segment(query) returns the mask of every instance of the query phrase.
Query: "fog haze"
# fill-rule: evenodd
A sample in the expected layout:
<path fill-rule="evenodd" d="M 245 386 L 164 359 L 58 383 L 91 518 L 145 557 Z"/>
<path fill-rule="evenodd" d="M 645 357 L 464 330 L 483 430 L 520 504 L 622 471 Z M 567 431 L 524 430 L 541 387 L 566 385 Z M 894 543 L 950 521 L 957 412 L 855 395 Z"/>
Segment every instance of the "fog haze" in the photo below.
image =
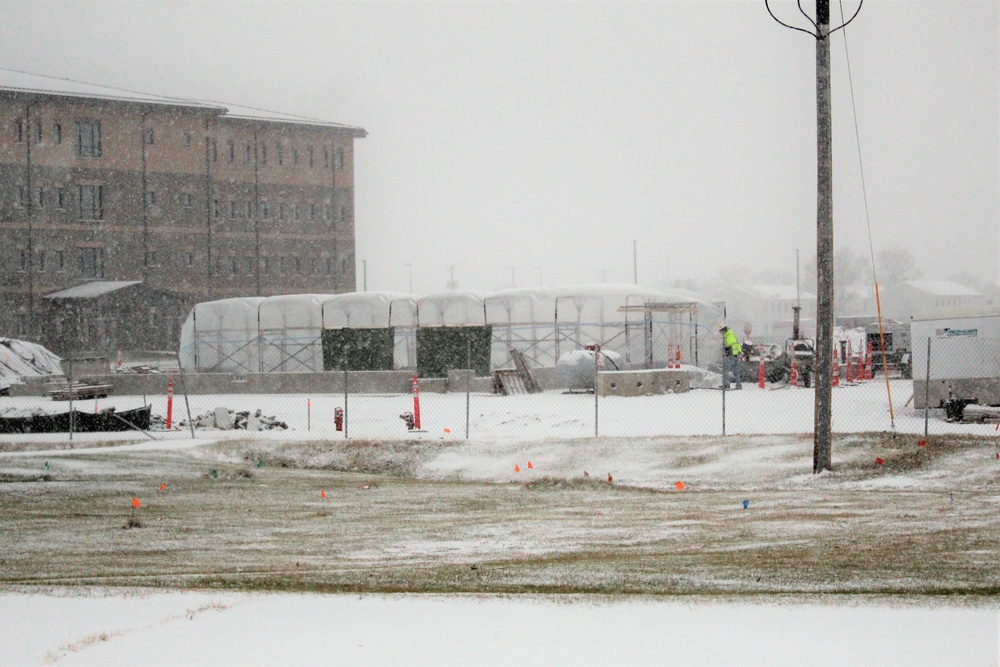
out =
<path fill-rule="evenodd" d="M 633 280 L 633 247 L 640 284 L 705 286 L 722 277 L 794 273 L 796 248 L 804 260 L 816 252 L 815 40 L 777 25 L 761 2 L 420 2 L 0 2 L 0 67 L 107 85 L 127 90 L 255 107 L 364 127 L 370 136 L 355 142 L 356 228 L 359 291 L 366 267 L 368 290 L 410 290 L 423 294 L 445 289 L 452 275 L 459 288 L 480 289 Z M 1000 250 L 998 140 L 999 4 L 993 1 L 938 2 L 868 1 L 855 21 L 832 37 L 835 243 L 869 256 L 868 208 L 873 252 L 896 245 L 910 250 L 924 276 L 942 279 L 962 272 L 996 283 Z M 793 1 L 771 3 L 784 21 L 807 26 Z M 851 92 L 852 82 L 864 172 L 862 189 Z M 840 4 L 832 3 L 832 23 L 840 24 Z M 852 15 L 858 2 L 846 2 L 842 11 Z"/>

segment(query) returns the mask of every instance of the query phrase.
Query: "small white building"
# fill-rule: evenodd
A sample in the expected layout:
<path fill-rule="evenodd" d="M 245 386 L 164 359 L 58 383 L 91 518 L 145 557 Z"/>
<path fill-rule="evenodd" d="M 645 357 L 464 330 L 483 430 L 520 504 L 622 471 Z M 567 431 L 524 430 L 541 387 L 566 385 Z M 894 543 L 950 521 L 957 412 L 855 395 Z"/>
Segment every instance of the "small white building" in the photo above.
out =
<path fill-rule="evenodd" d="M 976 290 L 951 281 L 912 280 L 885 287 L 880 289 L 881 308 L 883 316 L 905 322 L 910 320 L 917 313 L 922 313 L 936 308 L 978 306 L 986 305 L 986 297 Z"/>

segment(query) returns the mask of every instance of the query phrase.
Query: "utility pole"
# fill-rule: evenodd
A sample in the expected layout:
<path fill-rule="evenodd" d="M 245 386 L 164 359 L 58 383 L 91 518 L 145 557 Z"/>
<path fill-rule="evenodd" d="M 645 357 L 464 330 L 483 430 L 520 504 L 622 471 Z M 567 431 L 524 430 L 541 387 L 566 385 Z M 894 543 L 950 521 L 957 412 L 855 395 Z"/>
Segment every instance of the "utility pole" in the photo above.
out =
<path fill-rule="evenodd" d="M 634 284 L 638 285 L 637 262 L 637 240 L 633 239 L 633 270 Z"/>
<path fill-rule="evenodd" d="M 771 10 L 768 0 L 764 3 L 772 18 L 783 26 L 812 35 L 816 44 L 817 183 L 817 294 L 816 343 L 814 353 L 814 384 L 815 388 L 813 473 L 832 469 L 832 383 L 834 290 L 833 255 L 832 147 L 830 56 L 829 38 L 831 33 L 843 28 L 860 12 L 861 3 L 853 16 L 838 28 L 830 29 L 830 0 L 816 0 L 816 19 L 809 18 L 799 2 L 799 12 L 811 23 L 811 29 L 807 30 L 790 25 L 778 19 Z"/>

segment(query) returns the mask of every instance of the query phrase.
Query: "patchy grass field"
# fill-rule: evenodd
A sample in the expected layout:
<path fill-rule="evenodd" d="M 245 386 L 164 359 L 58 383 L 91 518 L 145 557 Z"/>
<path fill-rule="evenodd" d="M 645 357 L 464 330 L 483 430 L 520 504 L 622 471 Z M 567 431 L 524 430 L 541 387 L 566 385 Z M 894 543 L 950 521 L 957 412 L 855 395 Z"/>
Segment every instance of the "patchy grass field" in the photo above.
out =
<path fill-rule="evenodd" d="M 995 460 L 995 440 L 953 436 L 918 446 L 915 440 L 863 434 L 835 438 L 833 473 L 811 475 L 811 437 L 642 438 L 522 443 L 432 442 L 227 442 L 161 451 L 24 452 L 0 457 L 0 588 L 83 585 L 293 591 L 561 593 L 758 596 L 957 596 L 994 602 L 1000 598 L 1000 462 Z"/>

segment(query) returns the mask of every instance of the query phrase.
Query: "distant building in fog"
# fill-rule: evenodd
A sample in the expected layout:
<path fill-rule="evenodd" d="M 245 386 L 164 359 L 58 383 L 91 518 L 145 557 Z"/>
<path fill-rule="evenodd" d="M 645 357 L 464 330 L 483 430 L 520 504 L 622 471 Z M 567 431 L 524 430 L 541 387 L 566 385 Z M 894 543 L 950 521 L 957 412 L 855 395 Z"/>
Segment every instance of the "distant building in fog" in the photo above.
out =
<path fill-rule="evenodd" d="M 880 289 L 880 297 L 883 316 L 907 323 L 912 316 L 936 308 L 948 306 L 965 306 L 986 305 L 987 300 L 985 296 L 976 290 L 958 283 L 947 281 L 913 280 L 890 285 Z"/>
<path fill-rule="evenodd" d="M 137 345 L 146 349 L 176 349 L 180 323 L 195 302 L 228 297 L 307 292 L 335 293 L 355 291 L 353 141 L 367 135 L 363 128 L 260 113 L 239 115 L 222 107 L 150 97 L 108 97 L 84 91 L 64 92 L 0 86 L 0 226 L 4 231 L 0 257 L 0 335 L 36 340 L 63 354 L 81 350 L 112 351 Z"/>

